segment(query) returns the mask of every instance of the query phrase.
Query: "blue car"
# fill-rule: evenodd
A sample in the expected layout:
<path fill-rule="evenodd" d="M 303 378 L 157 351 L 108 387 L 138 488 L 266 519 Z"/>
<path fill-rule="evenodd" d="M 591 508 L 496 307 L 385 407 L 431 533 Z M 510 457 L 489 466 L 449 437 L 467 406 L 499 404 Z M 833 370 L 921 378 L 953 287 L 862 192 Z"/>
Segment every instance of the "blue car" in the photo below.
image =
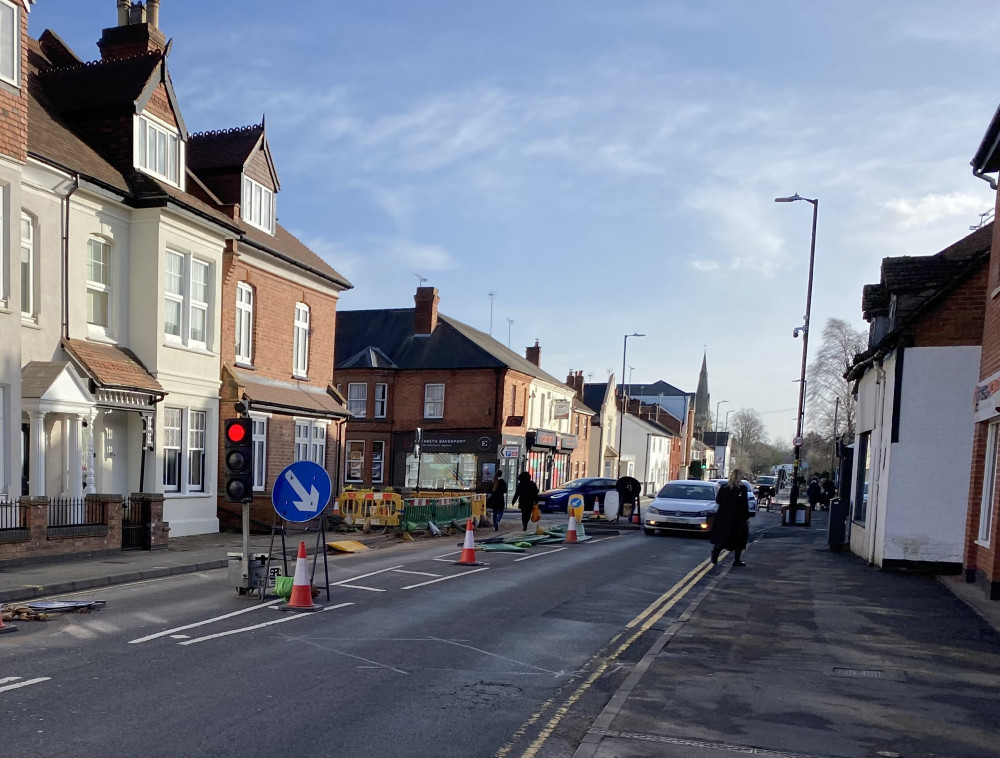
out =
<path fill-rule="evenodd" d="M 592 511 L 595 501 L 603 508 L 604 495 L 609 491 L 614 491 L 616 486 L 616 478 L 588 477 L 570 481 L 557 488 L 545 491 L 539 494 L 538 502 L 541 512 L 566 512 L 569 497 L 573 494 L 582 494 L 584 498 L 584 506 L 586 511 Z"/>

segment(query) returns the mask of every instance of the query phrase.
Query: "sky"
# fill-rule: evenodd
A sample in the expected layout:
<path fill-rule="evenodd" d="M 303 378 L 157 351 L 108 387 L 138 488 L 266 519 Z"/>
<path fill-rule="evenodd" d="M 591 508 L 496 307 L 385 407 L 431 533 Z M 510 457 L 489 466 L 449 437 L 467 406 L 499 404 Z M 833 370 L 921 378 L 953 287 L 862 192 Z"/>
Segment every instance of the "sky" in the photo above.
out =
<path fill-rule="evenodd" d="M 519 352 L 539 340 L 543 369 L 561 380 L 577 369 L 590 381 L 606 381 L 610 372 L 636 383 L 667 382 L 694 393 L 703 354 L 707 354 L 712 414 L 751 408 L 762 414 L 770 437 L 788 442 L 794 433 L 802 344 L 791 335 L 805 313 L 812 206 L 807 203 L 774 204 L 773 198 L 795 194 L 819 199 L 810 354 L 815 354 L 826 318 L 842 318 L 863 330 L 861 287 L 877 280 L 885 256 L 933 254 L 966 235 L 995 201 L 987 184 L 972 176 L 969 163 L 999 102 L 1000 6 L 988 1 L 856 0 L 805 3 L 780 0 L 530 0 L 389 0 L 205 1 L 161 0 L 160 28 L 173 42 L 168 63 L 184 120 L 191 133 L 258 123 L 263 115 L 280 182 L 278 220 L 351 281 L 339 309 L 410 308 L 419 283 L 438 288 L 442 312 L 487 332 Z M 51 28 L 85 60 L 97 59 L 101 28 L 116 25 L 116 0 L 37 0 L 28 19 L 33 38 Z"/>

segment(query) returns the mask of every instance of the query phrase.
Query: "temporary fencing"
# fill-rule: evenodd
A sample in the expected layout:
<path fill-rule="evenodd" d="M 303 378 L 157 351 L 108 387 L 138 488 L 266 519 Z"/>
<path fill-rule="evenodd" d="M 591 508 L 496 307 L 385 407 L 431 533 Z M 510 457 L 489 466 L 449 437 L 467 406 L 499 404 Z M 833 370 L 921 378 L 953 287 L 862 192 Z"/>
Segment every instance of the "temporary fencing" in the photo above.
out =
<path fill-rule="evenodd" d="M 473 508 L 473 499 L 482 499 L 483 505 L 483 513 L 485 513 L 485 496 L 479 495 L 463 495 L 459 496 L 441 495 L 428 496 L 419 492 L 415 497 L 405 499 L 403 509 L 404 520 L 408 522 L 423 523 L 430 521 L 438 523 L 447 523 L 453 521 L 464 521 L 476 514 Z"/>
<path fill-rule="evenodd" d="M 367 518 L 372 526 L 398 526 L 403 510 L 403 500 L 397 493 L 354 491 L 349 490 L 342 493 L 337 499 L 341 516 L 346 523 L 362 524 Z"/>

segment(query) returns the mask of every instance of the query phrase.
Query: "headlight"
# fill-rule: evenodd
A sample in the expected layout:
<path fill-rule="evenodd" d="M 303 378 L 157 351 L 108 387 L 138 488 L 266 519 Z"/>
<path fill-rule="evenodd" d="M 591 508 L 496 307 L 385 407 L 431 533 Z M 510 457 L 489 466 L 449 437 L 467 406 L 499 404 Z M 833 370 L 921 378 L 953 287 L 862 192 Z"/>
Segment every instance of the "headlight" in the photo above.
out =
<path fill-rule="evenodd" d="M 653 506 L 648 506 L 647 511 L 649 513 L 655 514 L 659 514 L 660 513 L 659 509 Z"/>
<path fill-rule="evenodd" d="M 715 512 L 712 510 L 705 510 L 699 513 L 699 515 L 703 517 L 713 516 Z"/>

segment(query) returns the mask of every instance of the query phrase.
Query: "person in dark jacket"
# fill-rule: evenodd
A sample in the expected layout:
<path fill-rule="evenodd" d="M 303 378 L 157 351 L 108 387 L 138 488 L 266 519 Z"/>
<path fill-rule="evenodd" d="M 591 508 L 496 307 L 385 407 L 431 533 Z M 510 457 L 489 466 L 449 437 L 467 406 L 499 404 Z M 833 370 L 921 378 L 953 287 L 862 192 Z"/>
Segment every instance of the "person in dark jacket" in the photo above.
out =
<path fill-rule="evenodd" d="M 493 523 L 495 531 L 499 531 L 499 525 L 506 507 L 506 502 L 507 484 L 503 477 L 502 471 L 498 471 L 488 498 L 488 505 L 491 510 Z"/>
<path fill-rule="evenodd" d="M 742 551 L 746 548 L 749 532 L 749 506 L 747 489 L 742 483 L 742 473 L 735 469 L 730 474 L 727 483 L 720 488 L 715 499 L 718 507 L 710 532 L 710 539 L 713 545 L 711 556 L 712 563 L 716 564 L 723 548 L 734 552 L 733 566 L 740 567 L 747 565 L 741 560 Z"/>
<path fill-rule="evenodd" d="M 827 477 L 821 481 L 822 496 L 821 499 L 821 510 L 829 510 L 831 500 L 836 496 L 836 486 L 831 478 Z"/>
<path fill-rule="evenodd" d="M 523 470 L 518 476 L 518 480 L 512 501 L 512 505 L 518 505 L 521 515 L 524 530 L 527 531 L 534 505 L 536 504 L 539 492 L 538 486 L 534 483 L 529 472 Z"/>
<path fill-rule="evenodd" d="M 817 478 L 813 477 L 810 482 L 807 491 L 807 496 L 810 508 L 815 511 L 822 498 L 822 488 Z"/>

